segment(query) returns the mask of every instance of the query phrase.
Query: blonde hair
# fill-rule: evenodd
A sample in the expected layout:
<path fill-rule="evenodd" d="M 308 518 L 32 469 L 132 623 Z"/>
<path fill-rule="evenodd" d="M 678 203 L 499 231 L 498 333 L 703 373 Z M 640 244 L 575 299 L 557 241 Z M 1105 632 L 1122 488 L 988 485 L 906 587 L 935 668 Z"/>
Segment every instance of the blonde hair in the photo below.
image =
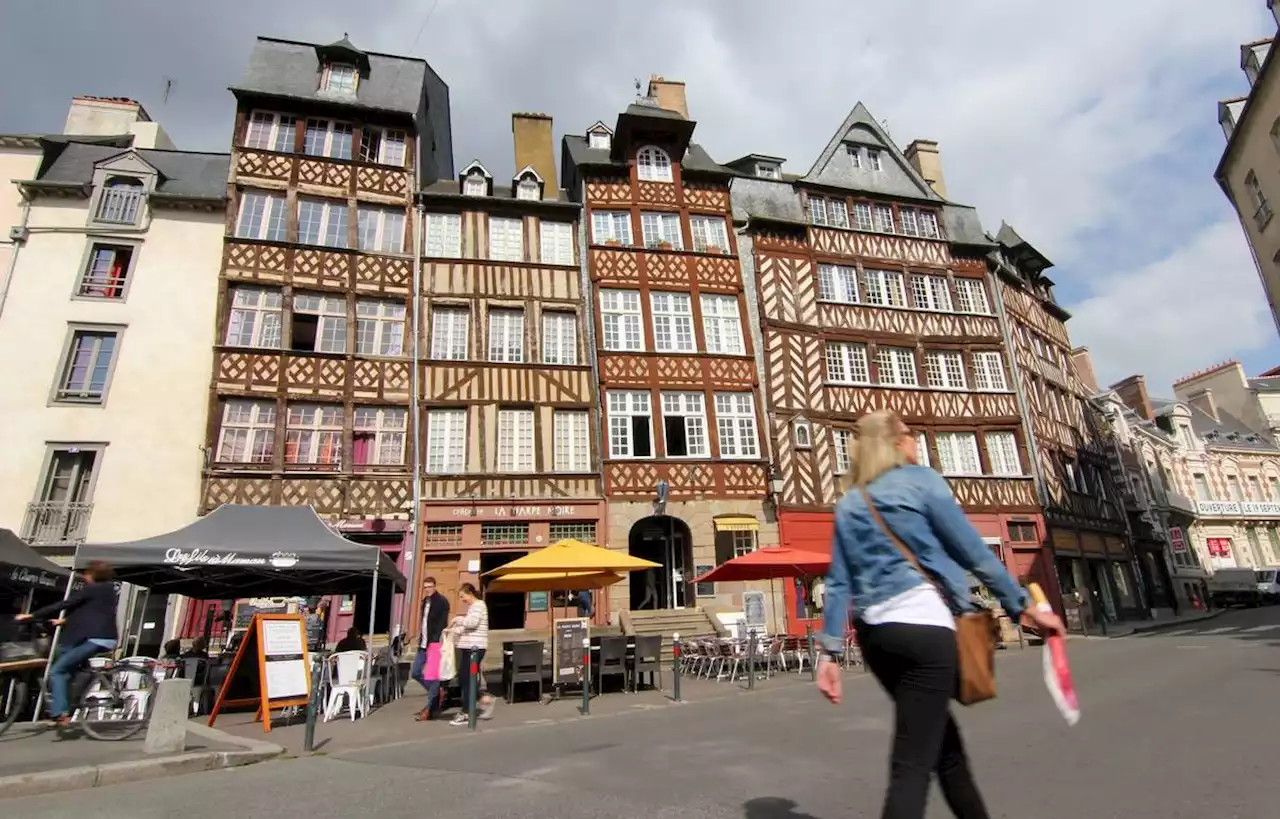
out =
<path fill-rule="evenodd" d="M 855 427 L 855 435 L 849 444 L 849 454 L 850 468 L 845 477 L 845 490 L 866 485 L 890 470 L 909 463 L 908 459 L 897 447 L 903 425 L 901 419 L 891 410 L 882 409 L 871 412 L 859 419 Z"/>

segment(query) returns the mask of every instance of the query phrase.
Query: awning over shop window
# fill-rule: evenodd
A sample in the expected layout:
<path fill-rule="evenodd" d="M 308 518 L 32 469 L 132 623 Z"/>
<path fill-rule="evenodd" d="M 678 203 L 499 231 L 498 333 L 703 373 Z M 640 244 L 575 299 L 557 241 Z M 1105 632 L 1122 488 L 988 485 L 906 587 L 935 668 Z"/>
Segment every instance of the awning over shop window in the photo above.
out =
<path fill-rule="evenodd" d="M 756 518 L 746 515 L 728 515 L 713 519 L 714 529 L 719 532 L 726 531 L 758 531 L 759 527 L 759 523 Z"/>

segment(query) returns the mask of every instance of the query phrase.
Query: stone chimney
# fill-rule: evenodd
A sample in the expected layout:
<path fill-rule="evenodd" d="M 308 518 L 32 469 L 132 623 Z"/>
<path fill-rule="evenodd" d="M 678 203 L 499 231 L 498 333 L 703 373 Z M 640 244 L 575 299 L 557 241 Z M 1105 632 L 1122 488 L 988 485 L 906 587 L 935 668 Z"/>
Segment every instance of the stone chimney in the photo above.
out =
<path fill-rule="evenodd" d="M 1076 375 L 1081 381 L 1088 392 L 1094 395 L 1100 391 L 1094 370 L 1090 353 L 1088 347 L 1078 347 L 1071 351 L 1071 363 Z"/>
<path fill-rule="evenodd" d="M 1219 416 L 1218 409 L 1211 389 L 1206 388 L 1190 394 L 1185 401 L 1204 412 L 1217 422 L 1221 420 Z"/>
<path fill-rule="evenodd" d="M 63 132 L 67 135 L 92 136 L 113 136 L 134 135 L 134 147 L 173 150 L 175 146 L 167 134 L 157 123 L 153 122 L 141 104 L 134 100 L 123 97 L 78 96 L 73 98 Z"/>
<path fill-rule="evenodd" d="M 557 199 L 559 191 L 554 152 L 552 130 L 552 117 L 542 113 L 512 113 L 513 142 L 516 174 L 530 165 L 544 180 L 543 199 Z"/>
<path fill-rule="evenodd" d="M 658 75 L 652 75 L 648 85 L 647 96 L 656 100 L 660 108 L 678 113 L 686 120 L 690 118 L 687 103 L 685 82 L 668 80 Z"/>
<path fill-rule="evenodd" d="M 1149 421 L 1154 420 L 1154 408 L 1150 400 L 1145 384 L 1145 378 L 1141 375 L 1133 375 L 1112 385 L 1110 389 L 1116 392 L 1121 401 L 1143 419 Z"/>
<path fill-rule="evenodd" d="M 947 191 L 942 166 L 938 143 L 930 140 L 915 140 L 906 148 L 905 155 L 909 162 L 930 186 L 937 195 L 945 199 L 947 195 Z"/>

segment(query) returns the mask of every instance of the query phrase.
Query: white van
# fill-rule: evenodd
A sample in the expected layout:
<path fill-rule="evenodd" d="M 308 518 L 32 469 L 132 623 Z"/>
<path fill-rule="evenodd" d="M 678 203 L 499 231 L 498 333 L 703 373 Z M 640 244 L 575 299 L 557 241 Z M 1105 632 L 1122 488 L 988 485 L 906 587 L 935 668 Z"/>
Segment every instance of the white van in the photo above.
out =
<path fill-rule="evenodd" d="M 1258 590 L 1264 603 L 1271 604 L 1280 603 L 1280 569 L 1273 567 L 1266 567 L 1256 571 L 1255 576 Z"/>
<path fill-rule="evenodd" d="M 1211 600 L 1214 605 L 1220 607 L 1235 605 L 1256 606 L 1260 604 L 1262 597 L 1254 570 L 1247 568 L 1221 568 L 1216 570 L 1207 583 Z"/>

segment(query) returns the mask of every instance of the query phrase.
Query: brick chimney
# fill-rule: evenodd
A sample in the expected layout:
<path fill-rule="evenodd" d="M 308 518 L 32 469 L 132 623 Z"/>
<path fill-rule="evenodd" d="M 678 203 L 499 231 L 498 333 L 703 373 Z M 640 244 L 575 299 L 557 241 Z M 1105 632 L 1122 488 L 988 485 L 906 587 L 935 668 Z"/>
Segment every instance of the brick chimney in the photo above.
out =
<path fill-rule="evenodd" d="M 552 118 L 546 114 L 517 112 L 512 114 L 512 125 L 515 165 L 515 169 L 517 173 L 530 165 L 542 177 L 544 184 L 543 199 L 557 199 L 559 191 L 554 154 L 552 131 Z"/>
<path fill-rule="evenodd" d="M 1186 401 L 1208 415 L 1216 421 L 1220 422 L 1218 410 L 1211 389 L 1206 388 L 1189 394 Z"/>
<path fill-rule="evenodd" d="M 1141 375 L 1133 375 L 1112 385 L 1110 389 L 1116 392 L 1122 402 L 1142 418 L 1149 421 L 1154 420 L 1154 409 L 1150 401 L 1145 384 L 1145 378 Z"/>
<path fill-rule="evenodd" d="M 1071 364 L 1077 376 L 1081 381 L 1088 392 L 1095 394 L 1100 391 L 1092 363 L 1091 356 L 1088 347 L 1079 347 L 1071 350 Z"/>
<path fill-rule="evenodd" d="M 658 75 L 652 75 L 648 85 L 647 96 L 656 100 L 660 108 L 678 113 L 686 120 L 690 118 L 687 104 L 685 82 L 668 80 Z"/>
<path fill-rule="evenodd" d="M 905 155 L 909 162 L 931 187 L 937 195 L 945 199 L 947 195 L 947 191 L 942 166 L 938 143 L 930 140 L 915 140 L 906 148 Z"/>

